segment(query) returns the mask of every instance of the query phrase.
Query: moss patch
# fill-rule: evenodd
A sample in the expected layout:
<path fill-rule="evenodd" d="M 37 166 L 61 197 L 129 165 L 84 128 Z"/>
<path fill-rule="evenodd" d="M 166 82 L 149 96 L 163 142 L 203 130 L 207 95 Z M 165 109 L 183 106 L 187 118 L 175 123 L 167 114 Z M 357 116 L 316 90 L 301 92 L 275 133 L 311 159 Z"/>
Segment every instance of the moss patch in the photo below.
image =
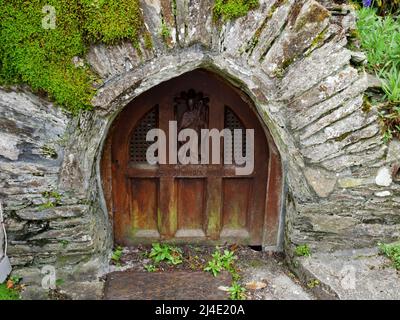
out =
<path fill-rule="evenodd" d="M 216 0 L 213 9 L 213 15 L 215 20 L 220 20 L 224 21 L 231 20 L 247 15 L 249 11 L 258 7 L 260 2 L 257 0 Z"/>
<path fill-rule="evenodd" d="M 0 0 L 0 85 L 24 83 L 30 85 L 35 92 L 44 93 L 63 107 L 74 113 L 82 110 L 91 108 L 91 100 L 96 90 L 92 84 L 98 80 L 95 74 L 84 64 L 73 64 L 74 57 L 81 57 L 85 55 L 90 44 L 96 42 L 113 43 L 122 39 L 128 39 L 136 43 L 143 23 L 139 6 L 139 0 L 34 0 L 30 1 L 18 0 Z"/>

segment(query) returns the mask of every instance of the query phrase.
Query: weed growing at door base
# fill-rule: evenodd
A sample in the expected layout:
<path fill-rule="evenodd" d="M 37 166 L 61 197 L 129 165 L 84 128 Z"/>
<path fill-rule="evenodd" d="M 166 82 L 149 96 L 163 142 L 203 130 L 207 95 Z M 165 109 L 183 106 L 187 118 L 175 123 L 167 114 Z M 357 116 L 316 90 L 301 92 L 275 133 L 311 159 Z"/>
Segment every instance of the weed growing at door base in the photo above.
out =
<path fill-rule="evenodd" d="M 154 261 L 154 263 L 157 265 L 162 262 L 165 262 L 169 264 L 176 265 L 181 264 L 182 262 L 182 251 L 180 248 L 172 246 L 165 244 L 156 243 L 152 245 L 151 253 L 150 251 L 149 257 Z"/>
<path fill-rule="evenodd" d="M 246 289 L 239 284 L 240 277 L 238 269 L 235 263 L 238 258 L 233 251 L 229 250 L 225 250 L 222 254 L 217 246 L 216 251 L 212 254 L 212 258 L 204 269 L 204 271 L 212 273 L 214 277 L 218 276 L 221 271 L 227 271 L 231 274 L 232 278 L 232 284 L 229 290 L 231 300 L 242 300 L 246 299 Z"/>
<path fill-rule="evenodd" d="M 120 261 L 123 253 L 123 248 L 120 246 L 119 246 L 113 251 L 111 259 L 116 265 L 120 265 Z"/>
<path fill-rule="evenodd" d="M 214 277 L 218 276 L 219 273 L 224 270 L 233 273 L 235 273 L 235 268 L 234 263 L 236 259 L 237 261 L 237 256 L 235 256 L 233 251 L 226 250 L 225 249 L 223 254 L 217 249 L 212 255 L 212 260 L 210 260 L 204 270 L 211 273 L 215 276 Z"/>

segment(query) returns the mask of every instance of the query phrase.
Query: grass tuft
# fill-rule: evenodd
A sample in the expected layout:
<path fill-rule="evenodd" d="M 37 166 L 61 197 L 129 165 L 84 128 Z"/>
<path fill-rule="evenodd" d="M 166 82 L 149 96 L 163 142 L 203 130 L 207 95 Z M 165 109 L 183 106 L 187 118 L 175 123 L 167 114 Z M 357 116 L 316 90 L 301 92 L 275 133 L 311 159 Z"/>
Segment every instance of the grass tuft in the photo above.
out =
<path fill-rule="evenodd" d="M 380 115 L 383 126 L 383 138 L 386 143 L 395 137 L 400 138 L 400 20 L 390 15 L 383 17 L 378 15 L 377 10 L 373 8 L 363 8 L 358 11 L 358 18 L 357 27 L 362 49 L 367 53 L 368 61 L 367 68 L 369 72 L 374 73 L 382 80 L 382 86 L 384 97 L 380 104 Z"/>

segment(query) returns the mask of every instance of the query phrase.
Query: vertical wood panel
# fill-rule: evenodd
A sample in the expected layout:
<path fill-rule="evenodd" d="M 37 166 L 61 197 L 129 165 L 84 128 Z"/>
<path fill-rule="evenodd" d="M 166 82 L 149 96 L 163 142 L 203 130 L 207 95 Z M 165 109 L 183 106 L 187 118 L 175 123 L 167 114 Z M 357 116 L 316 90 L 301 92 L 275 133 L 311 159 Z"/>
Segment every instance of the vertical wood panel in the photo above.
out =
<path fill-rule="evenodd" d="M 160 180 L 159 204 L 158 219 L 160 233 L 163 239 L 168 239 L 173 238 L 177 230 L 178 225 L 177 220 L 177 207 L 176 198 L 177 200 L 176 183 L 174 177 L 161 177 Z"/>
<path fill-rule="evenodd" d="M 157 183 L 157 179 L 133 179 L 131 182 L 131 197 L 132 201 L 131 206 L 131 222 L 130 224 L 133 229 L 134 234 L 136 230 L 157 230 L 157 213 L 158 203 L 157 198 L 158 192 Z"/>
<path fill-rule="evenodd" d="M 223 212 L 223 227 L 231 229 L 246 229 L 248 221 L 248 215 L 249 199 L 251 188 L 251 179 L 224 179 L 224 189 Z"/>
<path fill-rule="evenodd" d="M 219 236 L 221 228 L 222 212 L 222 197 L 223 193 L 222 186 L 222 178 L 215 177 L 211 177 L 207 179 L 206 204 L 206 209 L 207 231 L 207 235 L 210 239 L 217 240 Z"/>
<path fill-rule="evenodd" d="M 177 192 L 178 224 L 178 231 L 177 236 L 186 237 L 205 237 L 204 228 L 205 219 L 204 214 L 204 195 L 205 183 L 204 179 L 177 179 L 178 193 Z"/>

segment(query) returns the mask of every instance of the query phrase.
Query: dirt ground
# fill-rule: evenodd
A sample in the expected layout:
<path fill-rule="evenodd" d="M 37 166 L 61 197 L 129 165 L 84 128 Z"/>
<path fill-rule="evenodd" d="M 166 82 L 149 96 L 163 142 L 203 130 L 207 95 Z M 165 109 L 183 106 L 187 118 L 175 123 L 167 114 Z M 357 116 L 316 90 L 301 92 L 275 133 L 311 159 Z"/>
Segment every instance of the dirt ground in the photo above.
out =
<path fill-rule="evenodd" d="M 105 278 L 105 299 L 212 299 L 229 299 L 229 294 L 227 290 L 232 282 L 229 273 L 222 273 L 216 278 L 203 270 L 217 248 L 211 246 L 189 245 L 178 246 L 182 251 L 183 260 L 181 264 L 174 266 L 163 262 L 159 264 L 155 272 L 148 272 L 144 266 L 152 264 L 152 260 L 147 258 L 152 246 L 140 246 L 124 248 L 120 260 L 111 266 L 111 271 Z M 283 255 L 279 254 L 263 252 L 255 248 L 235 245 L 231 246 L 219 246 L 220 250 L 228 249 L 235 252 L 237 257 L 236 265 L 240 278 L 239 283 L 246 288 L 246 295 L 248 300 L 280 300 L 293 299 L 308 300 L 313 298 L 309 291 L 303 287 L 293 274 L 286 268 Z"/>

